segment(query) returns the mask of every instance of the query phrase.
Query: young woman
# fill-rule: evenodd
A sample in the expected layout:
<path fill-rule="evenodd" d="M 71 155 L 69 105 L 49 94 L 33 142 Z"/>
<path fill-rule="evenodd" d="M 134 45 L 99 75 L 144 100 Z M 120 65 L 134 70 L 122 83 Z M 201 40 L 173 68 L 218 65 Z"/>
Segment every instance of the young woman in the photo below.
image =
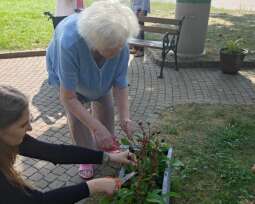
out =
<path fill-rule="evenodd" d="M 132 163 L 134 164 L 134 155 L 128 152 L 128 151 L 115 154 L 105 153 L 76 146 L 51 144 L 39 141 L 27 134 L 28 131 L 32 130 L 30 122 L 30 117 L 28 101 L 24 94 L 12 87 L 6 86 L 0 86 L 0 203 L 3 204 L 58 204 L 70 204 L 78 201 L 95 193 L 102 192 L 110 195 L 117 191 L 120 186 L 120 182 L 118 178 L 102 178 L 90 180 L 90 181 L 67 187 L 61 188 L 44 193 L 36 190 L 31 187 L 24 182 L 14 168 L 14 164 L 17 154 L 43 160 L 49 161 L 55 164 L 88 163 L 100 164 L 104 161 L 111 161 L 125 164 Z"/>

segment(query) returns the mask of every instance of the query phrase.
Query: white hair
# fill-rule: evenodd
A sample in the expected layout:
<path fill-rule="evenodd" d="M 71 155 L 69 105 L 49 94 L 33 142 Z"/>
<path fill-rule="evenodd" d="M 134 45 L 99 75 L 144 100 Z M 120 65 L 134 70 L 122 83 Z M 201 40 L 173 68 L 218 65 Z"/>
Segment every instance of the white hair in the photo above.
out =
<path fill-rule="evenodd" d="M 108 1 L 100 1 L 94 2 L 91 6 L 87 8 L 79 14 L 79 19 L 77 24 L 79 33 L 86 42 L 90 48 L 93 48 L 99 50 L 104 50 L 108 48 L 114 48 L 125 43 L 128 38 L 137 35 L 139 31 L 139 26 L 137 18 L 133 11 L 128 7 L 116 1 L 106 0 Z"/>

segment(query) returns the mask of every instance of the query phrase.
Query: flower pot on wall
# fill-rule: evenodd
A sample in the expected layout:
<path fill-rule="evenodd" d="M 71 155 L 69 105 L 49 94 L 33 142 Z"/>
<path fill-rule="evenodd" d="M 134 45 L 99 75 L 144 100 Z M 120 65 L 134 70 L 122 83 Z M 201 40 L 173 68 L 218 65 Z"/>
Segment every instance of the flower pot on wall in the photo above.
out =
<path fill-rule="evenodd" d="M 238 53 L 230 53 L 226 52 L 226 48 L 222 48 L 221 50 L 220 48 L 220 64 L 222 72 L 226 74 L 237 74 L 240 69 L 240 67 L 243 62 L 245 56 L 248 52 L 247 50 L 243 49 L 242 48 L 242 52 Z"/>
<path fill-rule="evenodd" d="M 176 18 L 181 19 L 185 15 L 185 19 L 183 23 L 182 30 L 178 47 L 178 56 L 183 57 L 198 57 L 205 54 L 205 41 L 207 32 L 209 15 L 210 11 L 211 4 L 211 0 L 176 0 Z"/>

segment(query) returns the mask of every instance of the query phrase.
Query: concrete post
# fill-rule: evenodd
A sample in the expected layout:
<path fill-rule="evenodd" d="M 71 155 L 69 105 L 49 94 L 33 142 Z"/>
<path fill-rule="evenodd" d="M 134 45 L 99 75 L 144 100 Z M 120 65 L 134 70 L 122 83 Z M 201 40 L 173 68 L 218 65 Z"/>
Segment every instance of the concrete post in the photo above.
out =
<path fill-rule="evenodd" d="M 177 0 L 176 7 L 176 18 L 181 19 L 185 15 L 185 19 L 183 24 L 178 47 L 178 56 L 183 57 L 198 57 L 205 54 L 205 41 L 207 32 L 211 1 L 209 0 Z"/>

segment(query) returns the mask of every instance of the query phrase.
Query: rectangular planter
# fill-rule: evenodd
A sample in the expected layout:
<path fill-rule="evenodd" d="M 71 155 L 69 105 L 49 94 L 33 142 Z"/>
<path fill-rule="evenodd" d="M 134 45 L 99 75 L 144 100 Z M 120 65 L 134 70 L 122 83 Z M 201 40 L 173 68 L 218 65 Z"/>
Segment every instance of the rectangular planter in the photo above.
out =
<path fill-rule="evenodd" d="M 168 163 L 167 167 L 165 168 L 163 180 L 162 185 L 162 194 L 165 194 L 171 192 L 171 173 L 172 173 L 170 164 Z M 173 149 L 169 147 L 167 156 L 171 161 Z M 119 177 L 123 177 L 125 174 L 125 168 L 122 167 L 119 172 Z M 165 204 L 171 204 L 171 202 L 169 198 L 170 197 L 166 197 L 165 199 L 164 197 Z"/>
<path fill-rule="evenodd" d="M 171 192 L 171 167 L 169 163 L 168 164 L 168 165 L 165 170 L 164 173 L 162 188 L 162 194 L 169 193 Z M 169 148 L 167 157 L 171 160 L 172 156 L 173 149 L 171 148 Z M 170 200 L 169 197 L 165 197 L 167 198 L 164 198 L 166 204 L 170 204 Z"/>

